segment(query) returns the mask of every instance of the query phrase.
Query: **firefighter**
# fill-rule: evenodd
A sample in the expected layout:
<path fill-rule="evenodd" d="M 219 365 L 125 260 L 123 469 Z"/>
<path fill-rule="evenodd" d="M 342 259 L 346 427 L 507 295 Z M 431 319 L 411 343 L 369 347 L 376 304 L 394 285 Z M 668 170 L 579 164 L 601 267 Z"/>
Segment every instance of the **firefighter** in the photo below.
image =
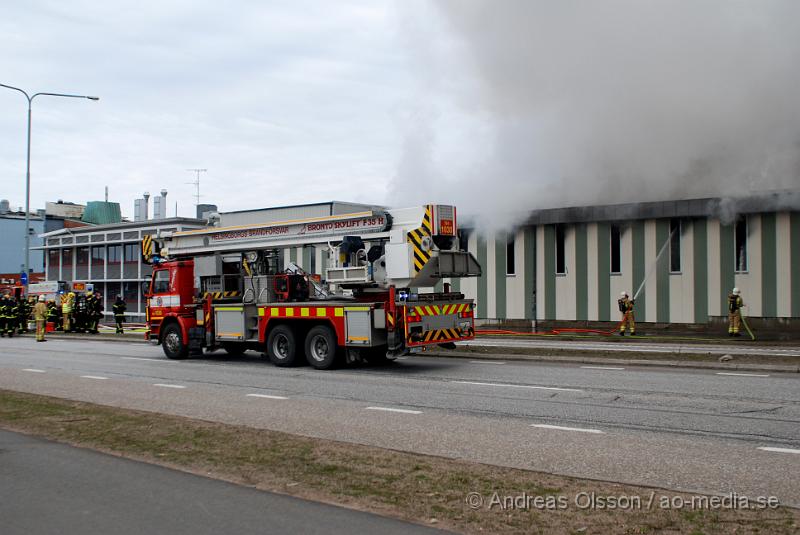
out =
<path fill-rule="evenodd" d="M 16 315 L 16 323 L 18 331 L 20 334 L 28 332 L 28 321 L 32 310 L 32 306 L 29 302 L 29 299 L 25 299 L 24 297 L 20 296 L 17 302 Z"/>
<path fill-rule="evenodd" d="M 45 335 L 46 328 L 45 326 L 48 314 L 48 308 L 45 302 L 44 296 L 40 296 L 37 303 L 33 306 L 33 316 L 36 323 L 36 342 L 45 342 Z"/>
<path fill-rule="evenodd" d="M 9 295 L 6 296 L 5 317 L 6 326 L 5 333 L 11 338 L 15 333 L 18 322 L 18 311 L 19 307 L 17 301 Z"/>
<path fill-rule="evenodd" d="M 97 292 L 94 294 L 95 300 L 94 314 L 95 318 L 94 329 L 93 334 L 99 334 L 99 328 L 98 330 L 100 320 L 103 318 L 103 298 L 101 292 Z"/>
<path fill-rule="evenodd" d="M 728 335 L 737 337 L 740 336 L 741 314 L 741 308 L 745 306 L 742 298 L 740 294 L 740 290 L 735 286 L 728 298 L 728 318 L 729 322 L 728 329 Z"/>
<path fill-rule="evenodd" d="M 99 333 L 98 328 L 99 320 L 102 315 L 102 306 L 97 296 L 94 295 L 92 291 L 86 293 L 85 306 L 85 314 L 86 330 L 90 333 L 95 334 Z"/>
<path fill-rule="evenodd" d="M 73 309 L 73 321 L 74 325 L 73 330 L 80 333 L 85 331 L 88 325 L 86 298 L 85 294 L 76 294 L 75 303 Z"/>
<path fill-rule="evenodd" d="M 66 333 L 71 331 L 71 324 L 73 308 L 75 301 L 75 295 L 73 292 L 69 292 L 62 300 L 63 331 Z"/>
<path fill-rule="evenodd" d="M 113 311 L 116 324 L 116 334 L 124 334 L 123 328 L 123 324 L 125 320 L 126 305 L 121 295 L 118 295 L 114 304 L 113 305 Z"/>
<path fill-rule="evenodd" d="M 9 321 L 8 317 L 10 308 L 10 296 L 6 292 L 0 300 L 0 337 L 5 337 L 8 331 Z"/>
<path fill-rule="evenodd" d="M 634 303 L 634 300 L 630 299 L 629 298 L 628 292 L 624 291 L 620 293 L 620 298 L 618 301 L 618 305 L 619 309 L 622 314 L 622 320 L 620 324 L 620 336 L 625 336 L 626 326 L 629 327 L 630 335 L 635 335 Z"/>
<path fill-rule="evenodd" d="M 47 316 L 47 323 L 52 323 L 54 331 L 60 329 L 60 315 L 58 306 L 54 300 L 47 301 L 47 307 L 48 311 Z"/>

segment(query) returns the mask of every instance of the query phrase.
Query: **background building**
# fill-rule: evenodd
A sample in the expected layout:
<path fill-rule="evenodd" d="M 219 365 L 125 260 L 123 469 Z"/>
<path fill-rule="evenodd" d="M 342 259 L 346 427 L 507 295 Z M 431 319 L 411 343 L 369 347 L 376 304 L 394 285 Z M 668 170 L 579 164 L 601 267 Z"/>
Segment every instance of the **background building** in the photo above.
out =
<path fill-rule="evenodd" d="M 493 323 L 513 320 L 561 322 L 618 321 L 617 299 L 623 289 L 632 295 L 646 279 L 636 303 L 636 320 L 664 324 L 702 324 L 721 320 L 727 315 L 726 299 L 733 286 L 740 288 L 746 304 L 745 315 L 795 329 L 800 328 L 800 261 L 800 192 L 794 191 L 737 199 L 703 199 L 541 210 L 532 212 L 523 225 L 510 234 L 500 233 L 485 237 L 473 231 L 467 241 L 469 250 L 475 254 L 485 271 L 481 278 L 452 281 L 454 286 L 477 300 L 477 317 Z M 665 252 L 655 262 L 663 246 Z"/>
<path fill-rule="evenodd" d="M 5 274 L 14 273 L 19 274 L 24 270 L 25 256 L 25 213 L 23 209 L 12 211 L 8 200 L 0 200 L 0 244 L 0 272 Z M 45 232 L 45 215 L 43 211 L 36 214 L 29 214 L 30 233 L 30 247 L 41 245 L 42 241 L 39 235 Z M 35 273 L 41 273 L 43 269 L 43 253 L 32 250 L 30 254 L 30 269 Z"/>
<path fill-rule="evenodd" d="M 45 281 L 89 282 L 94 284 L 95 290 L 103 294 L 105 315 L 110 315 L 110 309 L 117 295 L 122 295 L 126 302 L 128 315 L 132 318 L 143 318 L 145 312 L 140 283 L 149 280 L 152 270 L 151 266 L 141 261 L 141 240 L 144 235 L 154 234 L 160 230 L 169 231 L 189 230 L 205 226 L 205 221 L 189 218 L 167 218 L 163 219 L 101 225 L 78 228 L 66 228 L 43 234 L 44 245 L 37 249 L 45 251 Z"/>
<path fill-rule="evenodd" d="M 141 261 L 141 238 L 146 235 L 154 235 L 160 231 L 179 231 L 206 227 L 207 220 L 190 218 L 166 218 L 146 219 L 147 203 L 137 202 L 141 220 L 79 228 L 66 228 L 43 234 L 44 244 L 36 249 L 45 251 L 46 268 L 45 281 L 91 282 L 103 296 L 105 313 L 108 315 L 116 295 L 121 294 L 126 302 L 129 317 L 144 319 L 145 307 L 140 284 L 149 280 L 153 267 Z M 223 213 L 219 215 L 221 225 L 227 226 L 344 214 L 369 210 L 377 207 L 352 203 L 331 202 L 294 206 L 270 208 Z M 284 265 L 294 262 L 314 273 L 325 266 L 325 248 L 321 243 L 319 247 L 309 246 L 284 249 Z M 213 204 L 203 209 L 205 214 Z"/>

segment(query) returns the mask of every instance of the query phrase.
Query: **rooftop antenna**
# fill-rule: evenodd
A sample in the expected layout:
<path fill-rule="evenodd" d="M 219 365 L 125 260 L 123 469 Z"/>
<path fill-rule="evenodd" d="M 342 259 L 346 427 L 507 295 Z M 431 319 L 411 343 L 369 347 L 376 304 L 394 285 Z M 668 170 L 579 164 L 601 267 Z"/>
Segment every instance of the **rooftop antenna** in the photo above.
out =
<path fill-rule="evenodd" d="M 201 168 L 192 168 L 186 170 L 196 174 L 196 179 L 193 181 L 186 184 L 193 184 L 196 188 L 196 192 L 194 196 L 196 199 L 196 206 L 200 204 L 200 196 L 201 198 L 200 189 L 200 174 L 208 171 L 207 169 Z"/>

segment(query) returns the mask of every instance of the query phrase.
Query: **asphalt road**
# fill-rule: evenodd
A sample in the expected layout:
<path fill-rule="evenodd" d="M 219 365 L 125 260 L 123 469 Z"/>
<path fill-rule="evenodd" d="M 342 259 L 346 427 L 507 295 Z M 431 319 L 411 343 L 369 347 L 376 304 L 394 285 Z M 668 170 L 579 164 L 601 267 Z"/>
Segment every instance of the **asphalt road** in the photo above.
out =
<path fill-rule="evenodd" d="M 0 388 L 15 390 L 291 432 L 305 435 L 582 477 L 647 485 L 670 489 L 724 494 L 732 491 L 751 496 L 777 496 L 783 504 L 800 505 L 800 375 L 544 363 L 411 357 L 384 368 L 357 368 L 323 372 L 308 368 L 276 369 L 251 351 L 244 358 L 227 360 L 223 354 L 185 361 L 167 361 L 159 348 L 141 344 L 62 340 L 38 344 L 27 338 L 0 341 Z"/>
<path fill-rule="evenodd" d="M 326 534 L 378 533 L 382 534 L 441 533 L 435 530 L 379 516 L 261 491 L 151 465 L 3 431 L 0 431 L 0 514 L 3 535 L 57 533 L 63 535 L 165 533 L 180 535 L 219 534 L 223 533 L 252 534 L 291 533 Z"/>

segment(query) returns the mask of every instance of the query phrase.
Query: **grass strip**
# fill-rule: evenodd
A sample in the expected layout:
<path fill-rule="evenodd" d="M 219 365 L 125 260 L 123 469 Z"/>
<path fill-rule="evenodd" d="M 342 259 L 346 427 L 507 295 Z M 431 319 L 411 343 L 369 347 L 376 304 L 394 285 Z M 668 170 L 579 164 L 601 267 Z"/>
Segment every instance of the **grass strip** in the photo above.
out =
<path fill-rule="evenodd" d="M 237 426 L 22 393 L 0 390 L 0 427 L 250 486 L 469 533 L 543 533 L 662 534 L 797 533 L 800 523 L 800 511 L 783 507 L 758 510 L 693 508 L 664 508 L 665 501 L 690 500 L 690 495 L 656 489 L 594 481 L 493 466 Z"/>

